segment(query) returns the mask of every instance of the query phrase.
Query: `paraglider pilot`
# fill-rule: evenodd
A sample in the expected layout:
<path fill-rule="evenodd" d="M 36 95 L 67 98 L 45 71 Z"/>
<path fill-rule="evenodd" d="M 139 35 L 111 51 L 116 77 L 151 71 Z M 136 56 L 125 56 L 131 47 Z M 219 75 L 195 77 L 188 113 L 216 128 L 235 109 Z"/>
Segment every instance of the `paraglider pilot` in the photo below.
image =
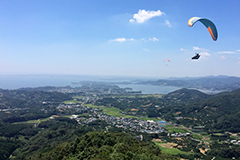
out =
<path fill-rule="evenodd" d="M 199 53 L 195 53 L 197 54 L 193 57 L 191 58 L 194 59 L 199 59 L 200 55 Z"/>

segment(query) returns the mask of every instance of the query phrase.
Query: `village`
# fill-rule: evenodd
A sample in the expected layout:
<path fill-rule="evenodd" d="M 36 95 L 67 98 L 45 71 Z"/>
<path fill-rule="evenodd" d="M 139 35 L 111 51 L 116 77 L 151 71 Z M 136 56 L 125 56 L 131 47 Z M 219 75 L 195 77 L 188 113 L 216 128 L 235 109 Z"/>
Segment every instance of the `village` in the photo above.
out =
<path fill-rule="evenodd" d="M 92 122 L 99 120 L 104 121 L 110 126 L 106 127 L 107 132 L 108 128 L 112 126 L 135 132 L 139 132 L 151 134 L 158 134 L 163 132 L 167 132 L 167 136 L 170 137 L 183 137 L 190 136 L 193 134 L 190 132 L 184 133 L 180 133 L 174 132 L 176 133 L 171 133 L 166 130 L 165 125 L 169 124 L 172 125 L 177 126 L 177 124 L 173 124 L 172 122 L 168 122 L 160 120 L 159 121 L 147 120 L 138 119 L 134 118 L 122 117 L 111 116 L 103 113 L 99 108 L 94 108 L 86 106 L 82 104 L 61 104 L 56 108 L 60 110 L 66 109 L 70 110 L 72 109 L 76 111 L 78 112 L 76 113 L 81 113 L 80 115 L 76 115 L 76 114 L 70 116 L 71 119 L 75 119 L 80 125 L 87 125 Z M 237 145 L 240 145 L 240 140 L 229 140 L 224 143 L 229 143 Z M 88 116 L 83 116 L 86 115 Z"/>
<path fill-rule="evenodd" d="M 96 108 L 93 108 L 78 104 L 61 104 L 57 107 L 59 110 L 68 109 L 74 109 L 81 112 L 82 113 L 88 113 L 88 116 L 85 116 L 73 115 L 69 118 L 73 119 L 77 119 L 76 120 L 79 124 L 86 125 L 92 122 L 97 120 L 101 120 L 106 122 L 110 125 L 127 130 L 139 132 L 145 132 L 151 134 L 156 134 L 161 133 L 165 131 L 164 125 L 168 124 L 168 123 L 164 121 L 160 121 L 160 120 L 156 122 L 152 120 L 144 120 L 132 118 L 110 116 L 102 113 L 100 109 Z M 175 133 L 173 134 L 168 134 L 168 136 L 176 137 L 189 136 L 190 136 L 190 133 Z"/>

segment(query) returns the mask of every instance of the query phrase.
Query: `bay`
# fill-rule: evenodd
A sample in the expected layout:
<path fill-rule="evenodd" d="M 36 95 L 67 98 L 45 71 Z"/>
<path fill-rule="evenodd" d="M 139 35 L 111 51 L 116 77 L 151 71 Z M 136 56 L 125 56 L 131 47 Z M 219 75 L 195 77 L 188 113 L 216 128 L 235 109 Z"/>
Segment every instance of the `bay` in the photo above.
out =
<path fill-rule="evenodd" d="M 76 75 L 0 75 L 0 88 L 5 89 L 16 89 L 30 87 L 36 87 L 51 86 L 62 87 L 66 86 L 79 87 L 79 85 L 74 85 L 74 83 L 77 83 L 83 81 L 107 82 L 115 83 L 130 82 L 136 80 L 136 78 L 132 77 L 124 77 L 110 76 L 106 76 Z"/>
<path fill-rule="evenodd" d="M 181 87 L 171 86 L 165 86 L 147 85 L 143 84 L 129 83 L 125 84 L 120 82 L 132 82 L 137 80 L 135 78 L 127 77 L 119 77 L 103 76 L 99 76 L 71 75 L 0 75 L 0 88 L 3 89 L 15 89 L 31 87 L 41 87 L 48 86 L 65 87 L 63 86 L 79 87 L 79 85 L 74 85 L 73 82 L 87 81 L 106 82 L 111 82 L 117 85 L 121 88 L 132 88 L 132 91 L 141 91 L 143 95 L 144 94 L 167 94 L 176 90 L 181 89 Z M 205 93 L 213 93 L 214 91 L 203 90 L 197 89 L 198 90 Z M 216 91 L 217 94 L 220 91 Z"/>
<path fill-rule="evenodd" d="M 0 88 L 5 89 L 16 89 L 30 87 L 36 87 L 51 86 L 62 87 L 71 85 L 71 82 L 76 81 L 82 81 L 91 79 L 93 78 L 81 76 L 73 76 L 55 75 L 1 75 L 0 78 Z"/>
<path fill-rule="evenodd" d="M 135 91 L 141 91 L 143 95 L 144 94 L 167 94 L 171 92 L 175 91 L 182 88 L 178 87 L 172 86 L 162 86 L 150 85 L 134 84 L 127 84 L 125 85 L 119 84 L 117 85 L 121 88 L 132 88 L 134 92 Z"/>

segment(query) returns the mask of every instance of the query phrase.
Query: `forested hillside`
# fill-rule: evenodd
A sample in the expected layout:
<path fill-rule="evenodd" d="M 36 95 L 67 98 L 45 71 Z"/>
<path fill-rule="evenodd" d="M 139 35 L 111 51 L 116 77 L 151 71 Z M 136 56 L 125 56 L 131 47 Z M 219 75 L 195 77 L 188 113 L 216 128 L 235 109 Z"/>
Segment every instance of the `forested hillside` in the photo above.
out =
<path fill-rule="evenodd" d="M 174 110 L 178 112 L 177 116 L 180 116 L 184 118 L 178 120 L 179 122 L 189 126 L 197 125 L 201 125 L 206 127 L 209 131 L 214 132 L 221 131 L 240 132 L 240 98 L 239 100 L 240 94 L 240 89 L 235 90 L 230 92 L 224 92 L 211 96 L 205 95 L 202 93 L 200 97 L 198 92 L 184 89 L 166 95 L 166 98 L 170 98 L 169 97 L 186 102 L 189 102 L 182 106 L 176 107 L 170 111 L 174 114 Z"/>
<path fill-rule="evenodd" d="M 1 136 L 0 143 L 1 141 L 0 150 L 0 159 L 2 160 L 7 159 L 11 154 L 11 159 L 28 159 L 36 154 L 41 153 L 49 152 L 57 146 L 61 144 L 61 143 L 74 141 L 78 137 L 80 137 L 85 134 L 94 130 L 95 129 L 100 130 L 106 127 L 106 123 L 102 121 L 100 122 L 95 122 L 83 127 L 78 124 L 77 121 L 69 118 L 59 117 L 54 119 L 50 120 L 39 123 L 39 125 L 28 124 L 24 124 L 20 123 L 18 124 L 0 123 L 0 138 Z"/>
<path fill-rule="evenodd" d="M 11 123 L 15 122 L 31 120 L 34 119 L 45 118 L 57 113 L 56 106 L 61 102 L 72 99 L 72 97 L 67 94 L 56 92 L 50 92 L 31 89 L 31 90 L 26 89 L 10 90 L 6 90 L 0 89 L 0 110 L 4 111 L 0 113 L 1 119 L 5 122 Z"/>
<path fill-rule="evenodd" d="M 147 142 L 142 141 L 127 133 L 123 133 L 120 129 L 119 132 L 115 132 L 113 127 L 107 132 L 103 132 L 107 125 L 105 121 L 96 121 L 84 126 L 79 125 L 75 120 L 67 118 L 61 118 L 57 118 L 40 123 L 37 127 L 27 124 L 15 124 L 15 126 L 1 123 L 1 132 L 0 137 L 6 137 L 1 139 L 0 154 L 0 160 L 8 159 L 10 155 L 10 159 L 17 160 L 21 159 L 48 160 L 77 159 L 100 159 L 104 160 L 127 159 L 141 159 L 148 160 L 154 159 L 158 160 L 165 159 L 178 159 L 177 156 L 173 156 L 162 153 L 158 146 L 149 141 Z M 9 128 L 15 129 L 13 131 Z"/>
<path fill-rule="evenodd" d="M 170 101 L 172 99 L 184 102 L 195 101 L 197 101 L 205 99 L 212 97 L 211 96 L 202 92 L 198 91 L 199 90 L 189 89 L 184 88 L 179 90 L 178 90 L 170 93 L 164 96 L 165 99 L 169 99 Z"/>
<path fill-rule="evenodd" d="M 125 133 L 109 132 L 90 132 L 78 138 L 74 142 L 64 143 L 58 146 L 49 152 L 43 154 L 39 153 L 31 158 L 34 158 L 32 159 L 51 160 L 74 159 L 92 159 L 107 160 L 126 159 L 151 160 L 153 159 L 158 160 L 169 159 L 167 160 L 175 159 L 179 158 L 161 153 L 161 149 L 152 143 L 146 143 L 139 140 Z"/>

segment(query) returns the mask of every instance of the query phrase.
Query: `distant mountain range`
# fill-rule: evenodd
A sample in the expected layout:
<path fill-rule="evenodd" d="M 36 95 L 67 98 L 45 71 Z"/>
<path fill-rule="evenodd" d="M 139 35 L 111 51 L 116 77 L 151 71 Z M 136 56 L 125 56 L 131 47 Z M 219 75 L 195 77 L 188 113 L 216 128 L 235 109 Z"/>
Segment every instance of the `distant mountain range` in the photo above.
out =
<path fill-rule="evenodd" d="M 187 77 L 181 78 L 177 78 L 161 79 L 153 81 L 144 81 L 137 83 L 140 84 L 145 84 L 158 85 L 173 86 L 189 88 L 205 89 L 210 90 L 229 91 L 234 90 L 240 88 L 240 79 L 239 77 L 227 76 L 219 75 L 221 76 L 215 76 L 199 77 L 193 78 Z"/>

